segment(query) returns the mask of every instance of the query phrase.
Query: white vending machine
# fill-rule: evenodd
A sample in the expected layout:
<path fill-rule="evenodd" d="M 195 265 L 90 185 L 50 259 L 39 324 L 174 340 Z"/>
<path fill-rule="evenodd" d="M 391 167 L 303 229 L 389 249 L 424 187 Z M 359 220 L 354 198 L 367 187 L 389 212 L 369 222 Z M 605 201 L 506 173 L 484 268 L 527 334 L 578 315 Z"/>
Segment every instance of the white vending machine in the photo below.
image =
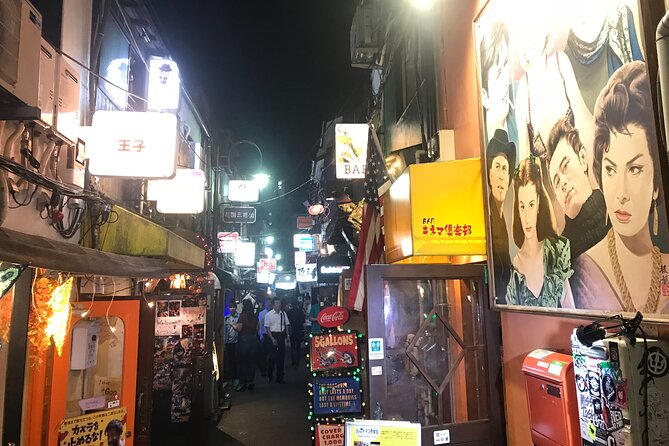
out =
<path fill-rule="evenodd" d="M 571 337 L 582 443 L 585 446 L 643 446 L 642 433 L 645 428 L 644 413 L 644 386 L 647 386 L 648 412 L 648 446 L 669 446 L 669 361 L 667 355 L 669 351 L 669 344 L 663 341 L 647 339 L 648 361 L 643 364 L 644 340 L 638 337 L 634 344 L 624 337 L 618 337 L 596 341 L 589 347 L 579 342 L 575 330 Z"/>

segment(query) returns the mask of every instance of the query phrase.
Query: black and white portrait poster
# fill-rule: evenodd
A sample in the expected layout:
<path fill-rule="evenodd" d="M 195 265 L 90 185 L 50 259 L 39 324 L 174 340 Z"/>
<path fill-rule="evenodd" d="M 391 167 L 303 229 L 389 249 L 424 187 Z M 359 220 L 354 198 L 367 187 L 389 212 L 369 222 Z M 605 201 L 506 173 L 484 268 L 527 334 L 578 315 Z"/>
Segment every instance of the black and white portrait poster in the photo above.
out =
<path fill-rule="evenodd" d="M 549 0 L 490 0 L 475 21 L 475 45 L 479 78 L 484 168 L 487 197 L 491 293 L 497 306 L 551 309 L 591 313 L 640 312 L 660 318 L 669 311 L 668 233 L 659 154 L 660 148 L 652 102 L 655 89 L 649 82 L 637 0 Z"/>

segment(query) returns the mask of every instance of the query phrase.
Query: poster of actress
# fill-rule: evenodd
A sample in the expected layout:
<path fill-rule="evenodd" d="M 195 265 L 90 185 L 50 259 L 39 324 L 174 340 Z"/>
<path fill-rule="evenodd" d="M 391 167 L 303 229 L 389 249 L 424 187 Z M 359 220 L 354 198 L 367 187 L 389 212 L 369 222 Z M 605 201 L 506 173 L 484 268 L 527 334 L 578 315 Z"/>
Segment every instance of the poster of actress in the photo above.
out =
<path fill-rule="evenodd" d="M 651 86 L 641 41 L 639 10 L 636 0 L 556 0 L 539 2 L 528 0 L 489 0 L 474 22 L 479 79 L 485 183 L 488 193 L 489 265 L 492 272 L 492 303 L 502 309 L 511 307 L 596 314 L 638 311 L 658 319 L 669 317 L 668 231 Z"/>

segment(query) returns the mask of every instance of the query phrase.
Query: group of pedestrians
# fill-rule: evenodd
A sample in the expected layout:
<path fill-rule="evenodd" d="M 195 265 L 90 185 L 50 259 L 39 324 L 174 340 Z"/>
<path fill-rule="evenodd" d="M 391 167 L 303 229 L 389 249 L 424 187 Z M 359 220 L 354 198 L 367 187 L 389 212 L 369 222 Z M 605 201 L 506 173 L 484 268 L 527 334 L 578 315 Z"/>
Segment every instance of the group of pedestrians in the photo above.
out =
<path fill-rule="evenodd" d="M 241 314 L 235 302 L 230 304 L 230 313 L 225 319 L 225 338 L 224 377 L 228 380 L 232 380 L 237 391 L 253 390 L 255 386 L 255 370 L 257 365 L 260 369 L 261 375 L 267 378 L 268 382 L 285 383 L 285 373 L 284 369 L 286 350 L 290 351 L 291 367 L 297 369 L 302 356 L 302 348 L 306 332 L 321 332 L 316 319 L 321 307 L 315 297 L 309 306 L 308 294 L 304 296 L 306 305 L 285 301 L 277 297 L 273 299 L 265 299 L 263 309 L 256 314 L 255 300 L 248 294 L 241 302 Z"/>

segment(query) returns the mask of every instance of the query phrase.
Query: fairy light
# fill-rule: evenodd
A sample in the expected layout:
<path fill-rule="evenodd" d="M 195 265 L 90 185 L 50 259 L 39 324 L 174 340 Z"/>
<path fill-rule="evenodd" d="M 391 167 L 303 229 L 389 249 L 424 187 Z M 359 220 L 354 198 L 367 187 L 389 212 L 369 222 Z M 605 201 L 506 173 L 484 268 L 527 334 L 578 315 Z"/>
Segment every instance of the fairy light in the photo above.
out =
<path fill-rule="evenodd" d="M 143 299 L 146 303 L 148 308 L 154 308 L 154 303 L 153 301 L 149 301 L 146 297 L 146 295 L 143 290 L 142 293 L 142 297 Z"/>
<path fill-rule="evenodd" d="M 95 297 L 96 291 L 96 287 L 94 282 L 93 286 L 93 290 L 90 304 L 87 310 L 84 311 L 81 315 L 82 318 L 86 318 L 89 315 L 93 305 Z"/>

